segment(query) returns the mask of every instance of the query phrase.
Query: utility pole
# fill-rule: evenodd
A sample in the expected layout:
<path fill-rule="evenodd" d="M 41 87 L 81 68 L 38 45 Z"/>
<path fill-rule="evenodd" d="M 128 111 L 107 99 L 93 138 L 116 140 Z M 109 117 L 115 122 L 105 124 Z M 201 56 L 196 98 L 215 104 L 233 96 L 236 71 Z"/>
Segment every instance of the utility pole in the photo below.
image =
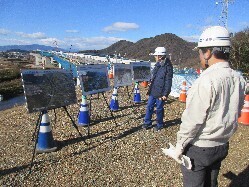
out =
<path fill-rule="evenodd" d="M 170 62 L 172 58 L 172 54 L 170 52 L 169 56 Z"/>
<path fill-rule="evenodd" d="M 229 3 L 233 3 L 235 1 L 233 0 L 220 0 L 222 1 L 218 1 L 217 0 L 216 5 L 221 4 L 222 4 L 222 9 L 220 17 L 219 22 L 222 22 L 226 29 L 227 28 L 228 30 L 228 7 Z"/>

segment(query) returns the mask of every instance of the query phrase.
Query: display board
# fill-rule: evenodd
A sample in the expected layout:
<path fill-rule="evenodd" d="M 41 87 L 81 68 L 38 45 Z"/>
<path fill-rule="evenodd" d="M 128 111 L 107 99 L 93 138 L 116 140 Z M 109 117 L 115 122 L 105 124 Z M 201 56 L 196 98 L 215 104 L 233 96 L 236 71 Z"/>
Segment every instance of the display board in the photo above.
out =
<path fill-rule="evenodd" d="M 107 66 L 104 64 L 97 64 L 95 65 L 85 65 L 77 66 L 77 70 L 83 95 L 87 95 L 94 94 L 107 91 L 111 90 L 110 83 L 108 76 Z"/>
<path fill-rule="evenodd" d="M 133 62 L 132 65 L 133 81 L 136 82 L 145 81 L 149 81 L 151 78 L 151 63 L 149 62 Z"/>
<path fill-rule="evenodd" d="M 114 87 L 127 86 L 132 85 L 132 71 L 131 64 L 114 64 Z"/>
<path fill-rule="evenodd" d="M 58 108 L 61 107 L 76 103 L 77 102 L 74 82 L 72 73 L 68 71 L 64 70 L 21 70 L 22 79 L 27 107 L 29 113 Z"/>

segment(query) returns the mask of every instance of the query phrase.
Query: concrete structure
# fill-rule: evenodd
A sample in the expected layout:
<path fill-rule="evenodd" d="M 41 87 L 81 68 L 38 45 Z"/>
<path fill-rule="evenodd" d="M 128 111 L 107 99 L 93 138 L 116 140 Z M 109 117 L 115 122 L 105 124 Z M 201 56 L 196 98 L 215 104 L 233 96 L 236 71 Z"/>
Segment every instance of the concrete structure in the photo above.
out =
<path fill-rule="evenodd" d="M 35 53 L 30 53 L 30 56 L 33 56 L 35 59 L 34 63 L 37 67 L 38 66 L 42 64 L 42 58 L 41 54 Z"/>
<path fill-rule="evenodd" d="M 53 59 L 54 58 L 50 57 L 43 56 L 42 59 L 42 64 L 44 64 L 46 66 L 50 66 L 52 64 L 53 60 Z"/>

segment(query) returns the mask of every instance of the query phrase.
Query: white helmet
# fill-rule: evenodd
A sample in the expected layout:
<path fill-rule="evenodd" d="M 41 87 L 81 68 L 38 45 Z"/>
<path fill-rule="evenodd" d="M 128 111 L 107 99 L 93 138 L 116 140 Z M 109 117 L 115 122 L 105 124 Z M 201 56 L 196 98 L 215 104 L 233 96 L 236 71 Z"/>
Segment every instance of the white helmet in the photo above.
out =
<path fill-rule="evenodd" d="M 164 47 L 158 47 L 155 49 L 155 53 L 151 54 L 155 56 L 157 55 L 166 56 L 166 48 Z"/>
<path fill-rule="evenodd" d="M 199 48 L 206 47 L 229 47 L 231 46 L 230 37 L 228 30 L 226 28 L 219 26 L 214 26 L 206 29 L 201 35 L 199 39 L 198 45 L 195 49 L 194 47 L 195 50 Z"/>

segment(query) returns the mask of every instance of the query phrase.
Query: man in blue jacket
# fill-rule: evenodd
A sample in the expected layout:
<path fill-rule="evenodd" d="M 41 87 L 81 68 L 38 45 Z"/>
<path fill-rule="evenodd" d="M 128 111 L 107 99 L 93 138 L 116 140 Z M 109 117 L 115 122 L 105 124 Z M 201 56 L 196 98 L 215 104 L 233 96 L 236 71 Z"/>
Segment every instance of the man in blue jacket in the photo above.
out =
<path fill-rule="evenodd" d="M 155 126 L 155 130 L 158 131 L 162 129 L 163 127 L 164 107 L 165 101 L 166 101 L 171 90 L 173 74 L 173 69 L 172 65 L 170 61 L 166 56 L 166 49 L 163 47 L 156 47 L 154 55 L 157 63 L 155 64 L 155 68 L 153 69 L 151 83 L 148 92 L 149 97 L 145 115 L 143 127 L 144 129 L 148 129 L 152 127 L 152 116 L 154 109 L 156 103 L 156 107 L 157 125 Z"/>

